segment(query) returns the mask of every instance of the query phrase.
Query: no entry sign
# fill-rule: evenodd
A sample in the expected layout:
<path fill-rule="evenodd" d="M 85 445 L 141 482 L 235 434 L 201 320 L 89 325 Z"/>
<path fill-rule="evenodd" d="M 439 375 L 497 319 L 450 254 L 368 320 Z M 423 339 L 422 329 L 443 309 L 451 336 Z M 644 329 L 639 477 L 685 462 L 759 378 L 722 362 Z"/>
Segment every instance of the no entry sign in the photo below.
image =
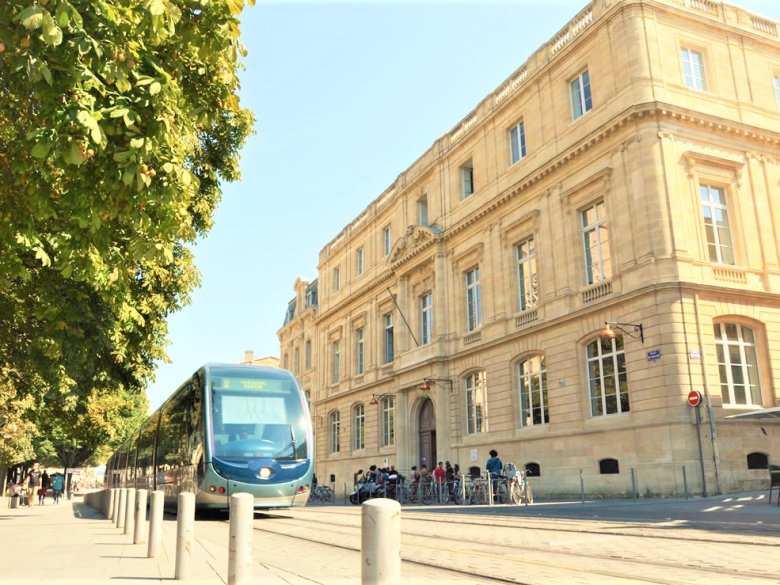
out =
<path fill-rule="evenodd" d="M 687 399 L 688 403 L 692 407 L 697 407 L 701 403 L 702 397 L 701 392 L 693 390 L 689 392 Z"/>

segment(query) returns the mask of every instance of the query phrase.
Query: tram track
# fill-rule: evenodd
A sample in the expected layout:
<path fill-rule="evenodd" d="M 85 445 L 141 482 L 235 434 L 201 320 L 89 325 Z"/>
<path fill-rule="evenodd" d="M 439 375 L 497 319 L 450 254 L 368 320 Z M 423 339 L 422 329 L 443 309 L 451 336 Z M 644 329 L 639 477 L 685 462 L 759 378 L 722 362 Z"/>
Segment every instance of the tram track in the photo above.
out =
<path fill-rule="evenodd" d="M 538 539 L 539 521 L 532 526 L 506 522 L 495 524 L 495 517 L 464 518 L 450 516 L 445 520 L 432 518 L 428 513 L 404 515 L 402 526 L 402 560 L 407 563 L 450 571 L 454 574 L 487 580 L 479 582 L 541 583 L 555 578 L 590 583 L 616 583 L 639 582 L 674 585 L 684 582 L 726 583 L 749 578 L 755 582 L 778 583 L 775 570 L 747 567 L 735 568 L 727 564 L 704 566 L 673 557 L 674 551 L 679 549 L 679 543 L 654 535 L 576 530 L 573 524 L 561 531 L 549 526 L 543 528 L 549 538 L 555 530 L 559 541 Z M 268 515 L 268 520 L 255 523 L 255 529 L 280 536 L 327 545 L 356 552 L 360 552 L 360 527 L 358 514 L 343 514 L 318 511 L 314 514 Z M 633 555 L 621 541 L 628 539 L 640 539 L 641 545 L 629 547 L 642 552 L 663 548 L 667 560 L 655 558 L 646 552 Z M 560 536 L 576 534 L 581 539 L 605 542 L 603 551 L 595 544 L 583 550 Z M 753 552 L 772 558 L 777 548 L 765 543 L 745 545 L 760 548 Z M 723 542 L 701 540 L 702 546 L 716 547 Z M 473 531 L 482 527 L 490 529 L 473 536 Z M 524 575 L 534 575 L 535 580 L 527 580 Z M 449 527 L 442 531 L 442 523 Z"/>

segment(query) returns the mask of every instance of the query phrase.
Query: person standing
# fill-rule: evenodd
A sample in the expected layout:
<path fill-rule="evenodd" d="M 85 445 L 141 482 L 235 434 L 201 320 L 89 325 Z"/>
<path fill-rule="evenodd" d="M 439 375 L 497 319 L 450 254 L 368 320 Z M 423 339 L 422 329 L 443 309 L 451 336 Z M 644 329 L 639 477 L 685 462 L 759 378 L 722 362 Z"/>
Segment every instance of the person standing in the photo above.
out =
<path fill-rule="evenodd" d="M 498 480 L 503 467 L 503 465 L 496 450 L 492 449 L 489 453 L 490 457 L 487 461 L 485 466 L 487 471 L 489 474 L 493 489 L 493 493 L 496 494 L 498 490 Z"/>
<path fill-rule="evenodd" d="M 52 483 L 53 495 L 54 503 L 58 504 L 64 488 L 64 476 L 61 474 L 56 474 L 53 478 Z"/>
<path fill-rule="evenodd" d="M 27 496 L 28 506 L 32 508 L 35 506 L 35 501 L 38 496 L 38 491 L 41 486 L 41 474 L 39 470 L 39 463 L 35 462 L 28 476 L 27 488 Z"/>

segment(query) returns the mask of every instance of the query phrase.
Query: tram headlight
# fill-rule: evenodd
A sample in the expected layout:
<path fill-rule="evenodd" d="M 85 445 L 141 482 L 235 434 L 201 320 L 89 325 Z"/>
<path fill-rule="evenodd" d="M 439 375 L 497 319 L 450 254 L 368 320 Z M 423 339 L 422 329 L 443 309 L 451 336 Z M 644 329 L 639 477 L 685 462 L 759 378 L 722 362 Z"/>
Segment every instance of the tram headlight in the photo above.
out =
<path fill-rule="evenodd" d="M 271 476 L 272 472 L 271 468 L 267 467 L 263 467 L 259 470 L 258 475 L 258 477 L 262 479 L 267 479 Z"/>

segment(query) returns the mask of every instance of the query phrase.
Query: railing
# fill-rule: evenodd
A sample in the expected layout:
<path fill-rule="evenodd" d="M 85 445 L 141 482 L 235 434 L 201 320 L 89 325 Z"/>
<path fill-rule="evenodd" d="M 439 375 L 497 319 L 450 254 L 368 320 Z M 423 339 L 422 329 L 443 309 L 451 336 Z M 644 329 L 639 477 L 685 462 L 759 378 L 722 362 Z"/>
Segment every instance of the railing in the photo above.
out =
<path fill-rule="evenodd" d="M 468 345 L 476 342 L 481 340 L 481 331 L 476 331 L 465 336 L 464 339 L 464 345 Z"/>
<path fill-rule="evenodd" d="M 715 2 L 711 0 L 686 0 L 685 5 L 689 8 L 702 12 L 714 15 L 719 15 L 719 10 L 720 6 L 719 2 Z"/>
<path fill-rule="evenodd" d="M 715 279 L 739 284 L 746 284 L 747 280 L 745 271 L 737 268 L 729 268 L 718 266 L 713 268 L 713 276 Z"/>
<path fill-rule="evenodd" d="M 457 129 L 451 134 L 450 139 L 450 144 L 452 144 L 459 140 L 459 139 L 473 127 L 477 124 L 478 117 L 475 113 L 471 117 L 463 121 Z"/>
<path fill-rule="evenodd" d="M 760 32 L 773 36 L 778 37 L 778 28 L 776 22 L 770 21 L 751 15 L 751 24 L 754 29 Z"/>
<path fill-rule="evenodd" d="M 593 22 L 593 14 L 592 7 L 588 6 L 585 10 L 576 16 L 552 41 L 551 54 L 555 55 L 558 52 L 570 42 Z"/>
<path fill-rule="evenodd" d="M 507 82 L 495 93 L 494 100 L 495 104 L 499 104 L 511 94 L 517 90 L 525 81 L 528 73 L 527 68 L 524 67 L 519 74 L 514 77 Z"/>
<path fill-rule="evenodd" d="M 582 300 L 584 304 L 590 303 L 609 296 L 612 294 L 612 285 L 611 281 L 603 281 L 591 286 L 582 292 Z"/>
<path fill-rule="evenodd" d="M 534 322 L 538 319 L 537 309 L 533 308 L 525 311 L 522 314 L 515 317 L 515 327 L 519 328 Z"/>

